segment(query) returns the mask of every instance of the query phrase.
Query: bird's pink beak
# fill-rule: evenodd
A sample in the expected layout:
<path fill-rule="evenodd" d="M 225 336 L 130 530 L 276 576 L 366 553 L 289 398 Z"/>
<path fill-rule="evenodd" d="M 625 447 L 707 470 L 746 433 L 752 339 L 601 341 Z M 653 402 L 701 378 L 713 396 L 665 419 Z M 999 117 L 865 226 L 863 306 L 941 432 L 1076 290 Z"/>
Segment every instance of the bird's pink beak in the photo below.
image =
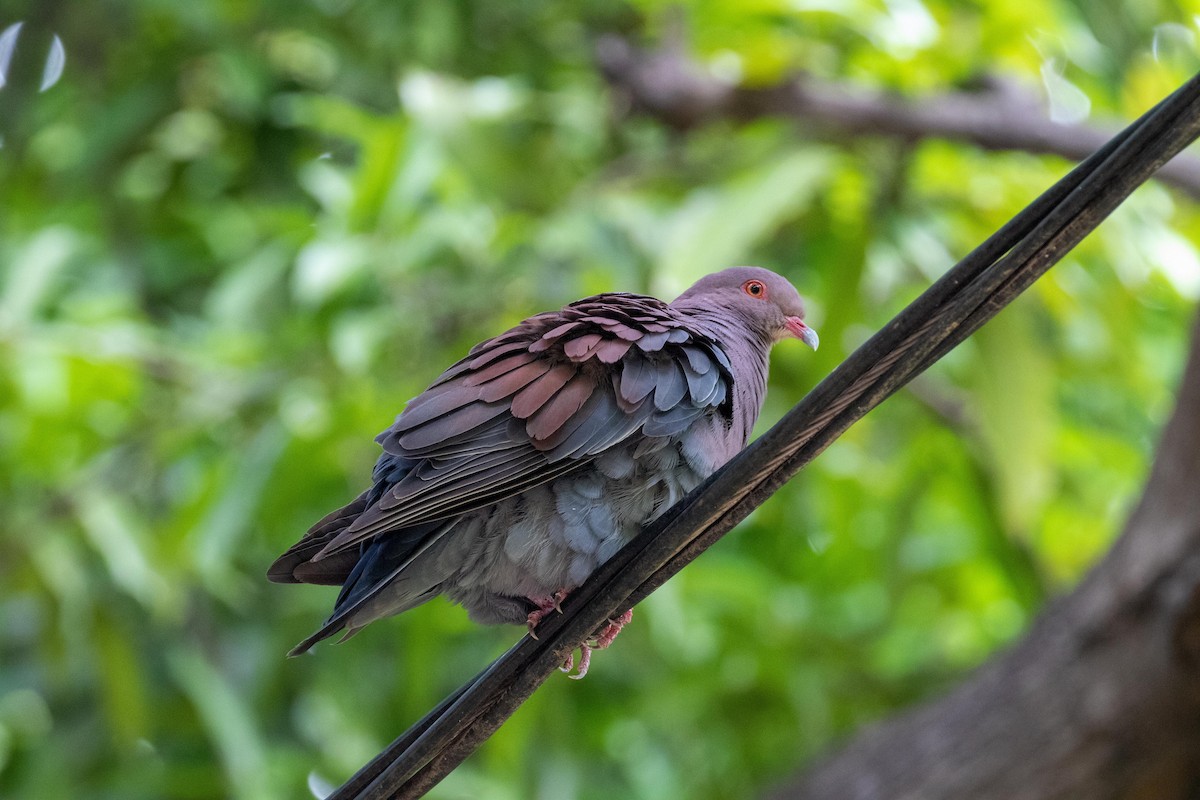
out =
<path fill-rule="evenodd" d="M 805 324 L 801 318 L 797 316 L 787 316 L 785 319 L 786 327 L 790 335 L 802 341 L 816 351 L 819 345 L 819 338 L 817 332 L 813 329 Z"/>

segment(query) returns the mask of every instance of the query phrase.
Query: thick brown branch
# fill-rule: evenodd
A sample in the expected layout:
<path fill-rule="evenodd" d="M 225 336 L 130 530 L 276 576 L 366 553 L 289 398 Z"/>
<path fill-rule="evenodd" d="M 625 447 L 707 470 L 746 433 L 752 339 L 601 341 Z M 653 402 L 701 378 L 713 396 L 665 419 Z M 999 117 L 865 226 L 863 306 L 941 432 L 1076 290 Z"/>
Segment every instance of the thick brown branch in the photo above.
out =
<path fill-rule="evenodd" d="M 970 797 L 980 800 L 1048 800 L 1052 798 L 1194 798 L 1200 779 L 1200 317 L 1193 331 L 1191 354 L 1173 418 L 1168 424 L 1146 489 L 1121 538 L 1075 592 L 1051 607 L 1017 646 L 985 666 L 949 696 L 866 731 L 844 749 L 777 794 L 776 800 L 818 798 L 921 800 Z"/>
<path fill-rule="evenodd" d="M 806 128 L 822 133 L 843 136 L 886 136 L 907 139 L 941 138 L 968 142 L 989 150 L 1015 150 L 1056 155 L 1076 161 L 1083 160 L 1114 135 L 1115 129 L 1083 124 L 1062 124 L 1050 121 L 1039 99 L 1014 84 L 996 79 L 985 80 L 977 91 L 957 91 L 906 99 L 857 86 L 798 75 L 771 87 L 743 87 L 719 79 L 675 51 L 640 51 L 623 39 L 613 36 L 602 38 L 596 50 L 601 72 L 633 110 L 658 118 L 680 130 L 719 118 L 750 120 L 762 117 L 793 118 Z M 1200 158 L 1180 156 L 1164 167 L 1158 177 L 1200 198 Z"/>

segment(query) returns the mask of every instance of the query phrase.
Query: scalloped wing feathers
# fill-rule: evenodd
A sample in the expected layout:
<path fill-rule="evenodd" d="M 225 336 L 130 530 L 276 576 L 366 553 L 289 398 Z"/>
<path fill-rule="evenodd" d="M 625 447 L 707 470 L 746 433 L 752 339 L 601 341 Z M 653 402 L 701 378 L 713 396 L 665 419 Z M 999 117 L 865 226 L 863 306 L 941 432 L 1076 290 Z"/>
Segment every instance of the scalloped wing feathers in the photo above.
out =
<path fill-rule="evenodd" d="M 348 550 L 378 534 L 471 512 L 581 468 L 609 449 L 633 436 L 668 437 L 678 435 L 704 413 L 727 406 L 734 380 L 728 355 L 679 311 L 652 297 L 613 292 L 588 298 L 556 312 L 539 314 L 501 335 L 476 346 L 407 406 L 393 425 L 377 437 L 385 452 L 376 470 L 376 487 L 345 508 L 334 512 L 311 529 L 306 537 L 277 561 L 269 574 L 273 580 L 336 582 L 337 573 L 347 574 L 358 554 Z"/>

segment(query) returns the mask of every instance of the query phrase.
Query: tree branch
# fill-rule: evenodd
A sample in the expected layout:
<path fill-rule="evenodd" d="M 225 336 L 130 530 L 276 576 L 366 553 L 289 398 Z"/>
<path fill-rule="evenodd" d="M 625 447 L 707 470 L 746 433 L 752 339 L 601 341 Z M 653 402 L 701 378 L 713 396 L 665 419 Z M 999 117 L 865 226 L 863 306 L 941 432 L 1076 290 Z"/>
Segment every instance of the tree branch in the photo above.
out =
<path fill-rule="evenodd" d="M 948 696 L 867 730 L 841 751 L 772 796 L 777 800 L 802 800 L 822 798 L 921 800 L 969 797 L 984 800 L 1151 797 L 1162 800 L 1193 798 L 1200 774 L 1200 486 L 1200 316 L 1192 332 L 1191 352 L 1173 416 L 1167 426 L 1146 488 L 1119 541 L 1073 593 L 1049 608 L 1017 646 L 988 664 Z"/>
<path fill-rule="evenodd" d="M 675 50 L 645 51 L 636 49 L 622 37 L 606 36 L 597 43 L 597 59 L 600 71 L 633 111 L 652 116 L 681 131 L 715 119 L 751 120 L 763 117 L 790 118 L 821 134 L 843 136 L 885 136 L 911 140 L 937 138 L 964 141 L 989 150 L 1013 150 L 1056 155 L 1080 162 L 1110 139 L 1116 129 L 1092 125 L 1055 123 L 1047 117 L 1042 100 L 1013 82 L 994 77 L 984 78 L 978 90 L 947 92 L 908 100 L 855 85 L 822 80 L 801 73 L 769 87 L 743 87 L 721 80 Z M 1182 156 L 1162 168 L 1159 178 L 1200 198 L 1200 157 Z"/>
<path fill-rule="evenodd" d="M 469 685 L 459 690 L 332 795 L 335 800 L 350 798 L 417 797 L 430 788 L 482 743 L 601 624 L 642 599 L 732 528 L 852 424 L 985 323 L 1090 232 L 1138 185 L 1200 134 L 1200 79 L 1198 75 L 1104 146 L 947 273 L 830 374 L 770 430 L 614 556 L 568 598 L 562 615 L 550 615 L 538 628 L 539 639 L 524 638 Z"/>

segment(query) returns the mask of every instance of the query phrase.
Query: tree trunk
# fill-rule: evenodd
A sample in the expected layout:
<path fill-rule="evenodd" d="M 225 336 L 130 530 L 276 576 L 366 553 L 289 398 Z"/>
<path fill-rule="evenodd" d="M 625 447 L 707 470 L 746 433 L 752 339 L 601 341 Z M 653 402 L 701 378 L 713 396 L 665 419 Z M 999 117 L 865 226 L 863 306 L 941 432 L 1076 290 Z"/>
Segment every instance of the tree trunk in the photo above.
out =
<path fill-rule="evenodd" d="M 1146 489 L 1119 540 L 1074 592 L 1048 606 L 1025 637 L 1010 650 L 992 660 L 945 697 L 868 728 L 842 748 L 772 795 L 775 800 L 810 798 L 847 800 L 969 798 L 973 800 L 1047 800 L 1054 798 L 1169 800 L 1200 798 L 1200 322 L 1198 318 L 1176 408 L 1166 428 Z"/>

